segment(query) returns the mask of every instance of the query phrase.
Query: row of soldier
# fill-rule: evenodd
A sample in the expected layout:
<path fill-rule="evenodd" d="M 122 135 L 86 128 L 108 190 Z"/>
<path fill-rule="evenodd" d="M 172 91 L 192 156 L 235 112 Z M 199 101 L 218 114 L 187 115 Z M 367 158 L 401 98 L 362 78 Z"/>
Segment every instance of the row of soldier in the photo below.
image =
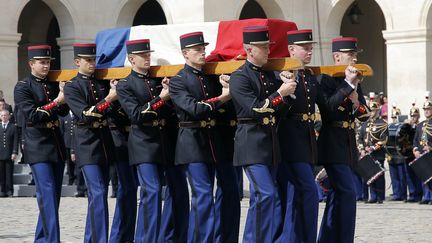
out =
<path fill-rule="evenodd" d="M 430 191 L 431 187 L 430 183 L 423 184 L 422 174 L 427 180 L 428 176 L 427 165 L 424 169 L 427 170 L 422 173 L 414 170 L 409 164 L 429 152 L 429 145 L 432 140 L 429 122 L 432 117 L 432 103 L 429 98 L 429 92 L 426 92 L 426 99 L 422 107 L 424 111 L 425 120 L 420 122 L 420 110 L 415 105 L 415 100 L 413 103 L 409 113 L 409 119 L 404 117 L 394 103 L 392 106 L 390 124 L 387 124 L 385 104 L 380 104 L 377 100 L 373 91 L 370 95 L 369 106 L 371 110 L 371 114 L 368 120 L 359 126 L 358 133 L 358 148 L 362 157 L 369 154 L 380 163 L 380 167 L 384 168 L 384 160 L 388 163 L 393 194 L 390 200 L 394 201 L 415 202 L 422 204 L 429 204 L 432 200 Z M 357 199 L 362 200 L 368 203 L 382 203 L 385 198 L 385 187 L 384 176 L 380 176 L 376 181 L 369 186 L 371 194 L 368 201 L 368 187 L 365 182 L 359 176 L 355 176 Z"/>
<path fill-rule="evenodd" d="M 60 242 L 58 211 L 65 156 L 65 150 L 58 126 L 58 118 L 72 111 L 75 123 L 73 142 L 77 164 L 82 170 L 88 190 L 88 209 L 84 242 L 167 242 L 238 242 L 240 220 L 240 205 L 235 166 L 242 166 L 250 182 L 250 203 L 242 242 L 354 242 L 356 202 L 352 169 L 358 158 L 354 119 L 368 119 L 368 109 L 362 95 L 360 83 L 362 79 L 354 65 L 357 60 L 357 40 L 353 38 L 337 38 L 332 41 L 333 57 L 336 65 L 347 65 L 344 78 L 335 78 L 325 75 L 316 76 L 307 68 L 294 72 L 263 71 L 262 67 L 268 60 L 270 42 L 267 27 L 257 26 L 243 29 L 243 42 L 247 57 L 246 63 L 230 76 L 212 77 L 201 72 L 205 61 L 205 42 L 202 32 L 194 32 L 180 36 L 180 46 L 186 65 L 175 77 L 160 80 L 149 77 L 151 48 L 149 39 L 127 41 L 126 46 L 132 70 L 126 79 L 106 81 L 94 79 L 96 44 L 74 44 L 74 62 L 78 69 L 78 75 L 69 82 L 57 84 L 47 80 L 51 59 L 50 46 L 30 46 L 27 51 L 32 74 L 26 79 L 17 83 L 14 93 L 15 101 L 25 118 L 25 155 L 35 178 L 37 200 L 40 212 L 36 229 L 35 242 Z M 289 54 L 307 64 L 311 61 L 313 42 L 311 29 L 287 32 Z M 318 199 L 312 167 L 317 163 L 325 166 L 332 189 L 329 193 L 320 231 L 317 237 Z M 108 238 L 108 214 L 107 197 L 109 164 L 116 165 L 120 180 L 111 234 Z M 318 141 L 314 132 L 315 104 L 319 106 L 322 119 L 322 125 Z M 163 180 L 167 184 L 163 210 L 161 206 L 161 186 Z M 136 207 L 136 192 L 138 184 L 141 188 L 138 213 Z M 216 192 L 213 196 L 215 177 L 217 178 Z M 191 200 L 189 204 L 188 182 L 191 192 Z"/>

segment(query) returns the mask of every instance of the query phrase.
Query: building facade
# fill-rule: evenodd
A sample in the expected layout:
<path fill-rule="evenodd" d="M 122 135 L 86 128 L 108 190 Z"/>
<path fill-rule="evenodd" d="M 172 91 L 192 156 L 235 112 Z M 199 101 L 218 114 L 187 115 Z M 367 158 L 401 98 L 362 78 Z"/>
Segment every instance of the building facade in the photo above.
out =
<path fill-rule="evenodd" d="M 53 69 L 73 69 L 73 55 L 72 44 L 80 42 L 93 42 L 97 32 L 106 29 L 145 24 L 174 24 L 264 17 L 282 19 L 295 22 L 300 29 L 311 28 L 314 32 L 314 38 L 319 42 L 314 48 L 313 65 L 332 65 L 331 46 L 331 39 L 340 36 L 358 36 L 360 48 L 365 49 L 359 56 L 359 62 L 371 65 L 375 72 L 375 76 L 364 80 L 365 91 L 385 92 L 389 98 L 389 103 L 396 102 L 404 114 L 408 113 L 412 100 L 417 99 L 420 106 L 424 99 L 423 95 L 425 90 L 432 90 L 432 12 L 431 8 L 432 0 L 417 0 L 413 1 L 399 0 L 186 0 L 24 0 L 0 0 L 1 23 L 0 28 L 0 81 L 0 89 L 4 91 L 5 99 L 11 104 L 13 100 L 13 88 L 16 82 L 27 75 L 29 70 L 26 58 L 26 49 L 28 45 L 49 43 L 52 47 L 56 59 L 53 63 Z"/>

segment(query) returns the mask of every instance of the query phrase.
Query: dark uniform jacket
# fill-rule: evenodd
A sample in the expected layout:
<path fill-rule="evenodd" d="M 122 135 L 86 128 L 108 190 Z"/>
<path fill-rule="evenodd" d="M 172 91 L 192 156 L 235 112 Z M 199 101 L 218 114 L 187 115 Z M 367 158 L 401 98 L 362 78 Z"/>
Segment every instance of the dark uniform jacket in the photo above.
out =
<path fill-rule="evenodd" d="M 130 129 L 130 121 L 125 111 L 123 110 L 118 101 L 116 101 L 116 116 L 108 117 L 108 122 L 115 148 L 115 154 L 117 162 L 129 162 L 128 147 L 128 140 Z"/>
<path fill-rule="evenodd" d="M 315 103 L 322 105 L 324 105 L 324 99 L 318 83 L 315 76 L 313 76 L 309 70 L 300 70 L 298 73 L 296 78 L 298 82 L 295 94 L 296 98 L 294 99 L 289 98 L 289 105 L 284 107 L 282 113 L 278 128 L 278 133 L 281 150 L 282 162 L 302 162 L 317 163 L 317 145 L 315 133 L 315 126 L 314 122 L 315 118 Z"/>
<path fill-rule="evenodd" d="M 220 85 L 217 81 L 186 64 L 184 68 L 175 76 L 171 78 L 169 86 L 171 99 L 174 104 L 180 127 L 179 128 L 176 146 L 175 164 L 185 164 L 197 162 L 206 163 L 213 163 L 221 161 L 221 156 L 223 152 L 223 142 L 216 128 L 216 117 L 223 105 L 220 101 L 211 102 L 206 100 L 219 96 L 221 92 Z M 203 123 L 203 127 L 196 127 L 198 123 Z M 191 127 L 186 127 L 188 123 Z"/>
<path fill-rule="evenodd" d="M 364 121 L 368 119 L 368 109 L 361 90 L 360 84 L 357 89 L 359 100 L 361 104 L 354 112 L 353 108 L 353 104 L 347 96 L 355 90 L 342 78 L 333 78 L 327 75 L 320 75 L 317 80 L 320 83 L 325 102 L 325 105 L 319 107 L 322 120 L 322 125 L 318 139 L 318 163 L 322 165 L 329 164 L 347 164 L 353 166 L 358 160 L 358 153 L 354 125 L 354 119 L 357 118 Z M 345 128 L 339 126 L 345 122 L 349 126 Z"/>
<path fill-rule="evenodd" d="M 65 115 L 67 116 L 61 117 L 60 118 L 60 127 L 63 137 L 65 145 L 66 148 L 70 149 L 72 148 L 73 140 L 73 131 L 75 126 L 74 125 L 74 121 L 70 114 Z"/>
<path fill-rule="evenodd" d="M 65 85 L 64 91 L 66 101 L 74 115 L 75 126 L 74 135 L 74 141 L 76 158 L 76 162 L 78 166 L 93 164 L 107 165 L 115 160 L 115 154 L 114 145 L 108 125 L 107 119 L 108 115 L 114 115 L 118 108 L 113 102 L 109 108 L 101 112 L 95 107 L 105 102 L 105 98 L 109 91 L 110 87 L 108 81 L 95 80 L 93 76 L 89 76 L 78 73 L 78 75 Z"/>
<path fill-rule="evenodd" d="M 275 121 L 277 117 L 276 112 L 285 102 L 274 102 L 283 99 L 276 90 L 281 86 L 281 81 L 276 79 L 275 72 L 265 72 L 259 67 L 254 65 L 247 60 L 246 63 L 233 73 L 230 80 L 230 92 L 239 122 L 236 131 L 234 145 L 234 166 L 256 164 L 260 163 L 270 165 L 279 163 L 280 159 L 280 155 L 278 138 L 276 134 L 276 124 L 273 122 L 267 123 L 268 120 Z"/>
<path fill-rule="evenodd" d="M 11 122 L 10 121 L 7 125 L 5 130 L 1 122 L 0 123 L 0 130 L 2 134 L 1 139 L 2 141 L 0 145 L 0 160 L 11 160 L 11 155 L 14 154 L 18 154 L 18 134 L 17 130 L 16 125 Z"/>
<path fill-rule="evenodd" d="M 223 142 L 222 152 L 219 156 L 219 160 L 227 163 L 232 164 L 234 152 L 234 139 L 237 126 L 236 116 L 236 112 L 232 101 L 227 101 L 222 107 L 216 115 L 217 123 L 216 129 L 218 134 L 220 134 L 221 138 Z"/>
<path fill-rule="evenodd" d="M 128 116 L 132 125 L 129 136 L 129 156 L 131 164 L 149 163 L 170 164 L 174 163 L 175 146 L 177 135 L 177 119 L 171 103 L 162 101 L 159 95 L 162 89 L 161 80 L 152 79 L 145 75 L 132 71 L 130 75 L 124 79 L 119 81 L 117 88 L 120 103 Z"/>
<path fill-rule="evenodd" d="M 385 160 L 386 153 L 385 144 L 387 143 L 388 135 L 388 125 L 386 121 L 380 117 L 379 118 L 367 121 L 363 123 L 360 129 L 358 143 L 359 141 L 359 149 L 363 149 L 368 146 L 371 147 L 377 147 L 378 149 L 369 154 L 376 160 L 382 161 Z"/>
<path fill-rule="evenodd" d="M 424 153 L 423 149 L 426 145 L 430 147 L 432 146 L 432 119 L 426 119 L 418 124 L 415 128 L 415 134 L 413 143 L 414 149 L 415 150 L 419 151 L 420 153 Z"/>
<path fill-rule="evenodd" d="M 26 162 L 30 164 L 40 162 L 56 162 L 65 160 L 65 148 L 59 127 L 58 117 L 66 115 L 69 111 L 68 106 L 64 104 L 53 108 L 48 111 L 42 107 L 48 104 L 57 97 L 59 90 L 58 83 L 49 82 L 45 79 L 41 79 L 34 76 L 31 76 L 16 84 L 14 92 L 14 98 L 20 112 L 22 112 L 24 120 L 26 121 L 26 126 L 23 130 L 24 144 L 24 153 Z"/>

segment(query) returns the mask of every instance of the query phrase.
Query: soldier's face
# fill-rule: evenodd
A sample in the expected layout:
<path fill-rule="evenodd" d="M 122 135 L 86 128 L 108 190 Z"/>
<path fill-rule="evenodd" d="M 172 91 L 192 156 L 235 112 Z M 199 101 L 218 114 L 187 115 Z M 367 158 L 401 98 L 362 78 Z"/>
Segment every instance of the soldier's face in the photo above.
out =
<path fill-rule="evenodd" d="M 30 60 L 29 63 L 31 70 L 32 74 L 38 77 L 45 77 L 48 73 L 50 69 L 50 59 L 32 59 L 34 60 Z"/>
<path fill-rule="evenodd" d="M 336 52 L 332 55 L 334 55 L 335 64 L 338 65 L 352 65 L 357 63 L 357 52 Z"/>
<path fill-rule="evenodd" d="M 0 114 L 0 118 L 2 122 L 8 122 L 10 118 L 10 116 L 8 112 L 6 111 L 1 111 Z"/>
<path fill-rule="evenodd" d="M 295 57 L 299 59 L 304 63 L 302 64 L 308 64 L 311 62 L 312 54 L 313 47 L 312 44 L 305 44 L 301 45 L 289 45 L 288 48 L 289 52 L 291 57 Z"/>
<path fill-rule="evenodd" d="M 432 108 L 426 108 L 425 110 L 424 108 L 424 113 L 426 118 L 430 118 L 432 115 Z"/>
<path fill-rule="evenodd" d="M 201 66 L 205 64 L 205 56 L 206 54 L 204 45 L 199 45 L 201 46 L 196 46 L 188 48 L 185 48 L 183 51 L 184 58 L 185 58 L 187 63 L 192 65 L 194 66 L 196 65 Z"/>
<path fill-rule="evenodd" d="M 147 53 L 130 54 L 129 56 L 129 60 L 133 68 L 134 67 L 135 67 L 141 70 L 147 70 L 150 68 L 151 56 L 150 52 L 145 52 Z"/>
<path fill-rule="evenodd" d="M 94 73 L 94 72 L 96 68 L 96 58 L 92 57 L 80 57 L 75 59 L 75 64 L 78 68 L 81 73 L 89 75 Z"/>
<path fill-rule="evenodd" d="M 415 116 L 411 116 L 411 119 L 412 123 L 417 123 L 419 120 L 419 115 L 413 115 Z"/>
<path fill-rule="evenodd" d="M 250 45 L 250 46 L 251 47 L 246 50 L 248 55 L 252 60 L 254 64 L 259 65 L 263 65 L 267 63 L 270 50 L 269 49 L 269 44 L 258 44 L 254 45 Z"/>

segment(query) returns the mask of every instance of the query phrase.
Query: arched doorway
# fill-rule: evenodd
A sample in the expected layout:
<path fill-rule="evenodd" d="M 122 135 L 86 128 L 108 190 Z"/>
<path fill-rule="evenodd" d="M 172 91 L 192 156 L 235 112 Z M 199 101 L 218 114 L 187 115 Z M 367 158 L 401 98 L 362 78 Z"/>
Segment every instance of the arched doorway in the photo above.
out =
<path fill-rule="evenodd" d="M 363 84 L 362 83 L 364 94 L 371 92 L 383 92 L 387 95 L 386 47 L 382 32 L 382 31 L 386 29 L 386 22 L 382 10 L 375 0 L 355 0 L 346 11 L 343 17 L 340 30 L 341 36 L 354 37 L 358 38 L 358 47 L 364 50 L 358 54 L 358 63 L 365 63 L 371 66 L 374 70 L 374 76 L 367 78 Z"/>
<path fill-rule="evenodd" d="M 155 0 L 149 0 L 142 4 L 141 6 L 138 10 L 135 16 L 132 24 L 133 26 L 142 25 L 158 25 L 167 24 L 167 20 L 166 19 L 165 14 L 160 4 Z"/>
<path fill-rule="evenodd" d="M 259 3 L 255 0 L 248 0 L 244 5 L 241 11 L 239 18 L 240 20 L 254 18 L 267 18 L 266 14 L 264 10 Z"/>
<path fill-rule="evenodd" d="M 27 47 L 31 45 L 49 44 L 52 48 L 52 56 L 56 59 L 51 62 L 51 69 L 60 69 L 61 65 L 60 58 L 60 49 L 56 40 L 60 35 L 60 31 L 58 22 L 52 10 L 44 2 L 36 0 L 37 1 L 29 1 L 22 11 L 18 23 L 18 33 L 22 33 L 21 39 L 18 43 L 18 78 L 21 79 L 29 75 L 30 69 L 27 63 Z"/>

